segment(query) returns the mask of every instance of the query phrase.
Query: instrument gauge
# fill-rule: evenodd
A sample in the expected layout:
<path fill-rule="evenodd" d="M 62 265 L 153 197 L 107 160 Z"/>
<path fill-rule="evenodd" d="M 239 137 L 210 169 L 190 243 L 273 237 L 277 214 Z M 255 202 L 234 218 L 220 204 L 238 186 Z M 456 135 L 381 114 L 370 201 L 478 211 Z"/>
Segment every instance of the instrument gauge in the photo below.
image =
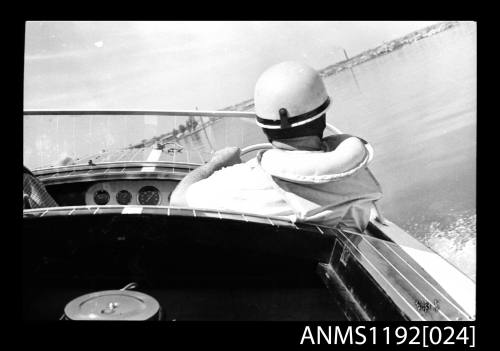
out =
<path fill-rule="evenodd" d="M 156 187 L 152 186 L 143 186 L 139 191 L 138 198 L 138 202 L 142 205 L 158 205 L 160 202 L 160 193 L 158 189 Z"/>
<path fill-rule="evenodd" d="M 97 190 L 94 194 L 94 200 L 97 205 L 105 205 L 109 202 L 110 198 L 110 197 L 109 193 L 105 190 L 101 189 L 103 190 Z"/>
<path fill-rule="evenodd" d="M 116 200 L 118 204 L 123 205 L 127 205 L 131 202 L 132 196 L 130 192 L 126 190 L 120 190 L 116 195 Z"/>

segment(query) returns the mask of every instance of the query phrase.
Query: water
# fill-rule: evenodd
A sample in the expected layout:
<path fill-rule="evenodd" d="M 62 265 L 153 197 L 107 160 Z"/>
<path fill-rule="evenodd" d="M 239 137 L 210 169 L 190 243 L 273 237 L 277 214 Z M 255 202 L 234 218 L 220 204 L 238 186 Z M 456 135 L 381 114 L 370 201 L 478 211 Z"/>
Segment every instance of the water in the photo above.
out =
<path fill-rule="evenodd" d="M 335 106 L 328 120 L 345 132 L 362 136 L 374 145 L 375 155 L 371 168 L 381 183 L 385 195 L 381 203 L 386 216 L 456 265 L 470 277 L 475 280 L 476 243 L 476 28 L 474 23 L 466 23 L 459 26 L 353 68 L 326 79 L 328 90 L 332 93 Z"/>
<path fill-rule="evenodd" d="M 328 115 L 328 121 L 347 133 L 362 136 L 373 145 L 376 153 L 371 168 L 385 191 L 380 205 L 387 217 L 433 249 L 475 280 L 476 242 L 476 29 L 475 23 L 463 23 L 456 27 L 339 73 L 324 79 L 333 101 L 333 106 Z M 167 132 L 182 121 L 149 121 L 145 118 L 97 117 L 91 120 L 75 116 L 72 120 L 49 117 L 37 121 L 33 118 L 25 118 L 24 143 L 24 159 L 29 168 L 53 162 L 67 154 L 81 156 L 103 149 L 123 147 L 149 137 Z M 184 141 L 185 147 L 200 148 L 203 153 L 228 145 L 244 146 L 265 140 L 252 121 L 239 122 L 225 121 L 216 124 L 207 130 L 208 139 L 201 133 Z M 59 128 L 51 128 L 55 123 Z"/>

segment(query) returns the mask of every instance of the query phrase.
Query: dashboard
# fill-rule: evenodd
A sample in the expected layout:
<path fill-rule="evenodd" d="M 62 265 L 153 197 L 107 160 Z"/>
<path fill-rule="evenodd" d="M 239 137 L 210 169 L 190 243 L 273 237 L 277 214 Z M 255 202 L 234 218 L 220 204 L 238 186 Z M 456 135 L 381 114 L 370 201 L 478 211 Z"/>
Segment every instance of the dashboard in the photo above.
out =
<path fill-rule="evenodd" d="M 89 187 L 85 194 L 85 201 L 86 205 L 134 205 L 165 206 L 169 204 L 169 195 L 175 188 L 178 183 L 174 181 L 142 180 L 124 180 L 122 181 L 105 181 L 96 183 Z"/>

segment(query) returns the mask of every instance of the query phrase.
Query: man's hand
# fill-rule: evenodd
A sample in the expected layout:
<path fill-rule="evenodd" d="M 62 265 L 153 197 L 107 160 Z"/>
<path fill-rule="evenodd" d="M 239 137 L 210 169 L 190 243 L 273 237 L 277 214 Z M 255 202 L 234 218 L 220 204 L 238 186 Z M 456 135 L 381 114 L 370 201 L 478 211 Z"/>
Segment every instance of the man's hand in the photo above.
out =
<path fill-rule="evenodd" d="M 216 169 L 220 169 L 224 167 L 228 167 L 242 162 L 240 157 L 241 151 L 238 147 L 226 147 L 226 148 L 216 151 L 209 162 L 215 166 L 216 166 Z"/>

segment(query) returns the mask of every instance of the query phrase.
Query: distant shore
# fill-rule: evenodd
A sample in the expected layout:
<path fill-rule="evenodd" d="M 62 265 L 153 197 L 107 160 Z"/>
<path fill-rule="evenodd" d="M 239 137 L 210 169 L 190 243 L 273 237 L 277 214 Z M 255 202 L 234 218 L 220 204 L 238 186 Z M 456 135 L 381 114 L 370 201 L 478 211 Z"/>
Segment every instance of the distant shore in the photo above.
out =
<path fill-rule="evenodd" d="M 410 33 L 404 36 L 382 44 L 374 48 L 365 51 L 355 56 L 328 66 L 318 71 L 322 77 L 326 77 L 334 75 L 344 70 L 389 53 L 411 44 L 421 39 L 429 37 L 459 25 L 460 23 L 456 21 L 438 23 Z M 200 132 L 200 131 L 215 122 L 220 118 L 212 117 L 207 121 L 200 120 L 201 123 L 193 125 L 179 125 L 170 132 L 157 136 L 134 145 L 129 145 L 129 148 L 138 148 L 147 146 L 151 146 L 157 143 L 162 143 L 174 141 L 189 134 Z M 221 109 L 221 111 L 247 111 L 253 109 L 254 105 L 252 98 Z"/>
<path fill-rule="evenodd" d="M 403 47 L 411 44 L 421 39 L 429 37 L 454 27 L 460 24 L 458 21 L 450 21 L 446 22 L 442 22 L 410 33 L 404 36 L 382 44 L 374 48 L 365 51 L 353 57 L 336 63 L 319 70 L 321 76 L 326 77 L 334 75 L 346 69 L 350 68 L 383 55 L 390 53 Z M 246 111 L 254 108 L 253 99 L 249 99 L 221 109 L 224 111 Z"/>

